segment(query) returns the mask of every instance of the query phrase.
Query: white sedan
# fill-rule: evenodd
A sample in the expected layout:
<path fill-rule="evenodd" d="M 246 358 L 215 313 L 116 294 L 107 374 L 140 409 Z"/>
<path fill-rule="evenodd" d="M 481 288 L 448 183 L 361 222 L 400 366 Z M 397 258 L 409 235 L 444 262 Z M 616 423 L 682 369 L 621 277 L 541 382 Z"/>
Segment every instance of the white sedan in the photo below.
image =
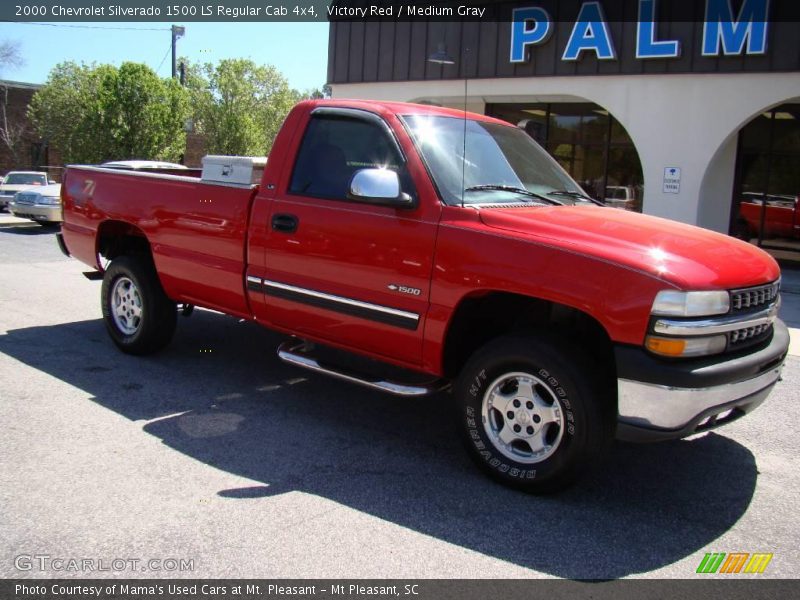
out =
<path fill-rule="evenodd" d="M 43 225 L 50 225 L 59 223 L 63 220 L 60 194 L 61 184 L 52 184 L 35 188 L 30 188 L 16 193 L 9 205 L 9 209 L 14 216 L 31 219 Z"/>
<path fill-rule="evenodd" d="M 30 171 L 11 171 L 0 182 L 0 210 L 2 210 L 9 204 L 16 193 L 22 190 L 27 189 L 33 186 L 46 186 L 48 183 L 47 174 L 42 172 Z"/>

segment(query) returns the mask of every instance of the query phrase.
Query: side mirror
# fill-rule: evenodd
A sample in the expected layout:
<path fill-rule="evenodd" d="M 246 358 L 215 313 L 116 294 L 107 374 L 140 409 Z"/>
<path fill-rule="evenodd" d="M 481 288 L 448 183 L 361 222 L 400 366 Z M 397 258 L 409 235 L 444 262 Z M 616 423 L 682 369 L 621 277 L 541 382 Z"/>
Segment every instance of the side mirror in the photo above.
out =
<path fill-rule="evenodd" d="M 414 202 L 411 196 L 401 192 L 399 177 L 395 171 L 384 169 L 370 168 L 360 170 L 355 173 L 350 183 L 348 198 L 351 200 L 401 208 L 413 208 Z"/>

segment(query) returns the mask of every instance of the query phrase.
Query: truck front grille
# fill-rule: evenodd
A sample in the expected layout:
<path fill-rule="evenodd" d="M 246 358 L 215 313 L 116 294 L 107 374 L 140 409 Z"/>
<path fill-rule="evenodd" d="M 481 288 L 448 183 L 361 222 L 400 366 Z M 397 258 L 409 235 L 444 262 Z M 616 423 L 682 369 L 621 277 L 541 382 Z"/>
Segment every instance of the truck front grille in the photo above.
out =
<path fill-rule="evenodd" d="M 752 327 L 737 330 L 730 332 L 730 347 L 740 347 L 747 342 L 756 342 L 759 338 L 763 338 L 770 330 L 772 326 L 772 323 L 768 323 Z"/>
<path fill-rule="evenodd" d="M 769 284 L 746 289 L 734 290 L 731 293 L 731 312 L 736 313 L 736 312 L 749 311 L 764 308 L 775 302 L 779 292 L 780 282 L 776 282 Z"/>

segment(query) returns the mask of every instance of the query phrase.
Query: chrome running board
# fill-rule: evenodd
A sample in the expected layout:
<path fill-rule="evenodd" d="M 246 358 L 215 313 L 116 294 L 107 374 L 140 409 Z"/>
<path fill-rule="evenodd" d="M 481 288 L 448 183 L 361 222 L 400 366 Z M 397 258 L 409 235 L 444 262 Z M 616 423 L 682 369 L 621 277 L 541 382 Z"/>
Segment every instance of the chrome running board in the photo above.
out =
<path fill-rule="evenodd" d="M 348 371 L 334 366 L 321 364 L 318 359 L 312 356 L 313 345 L 301 341 L 293 340 L 285 342 L 278 347 L 277 353 L 279 358 L 286 363 L 331 376 L 339 379 L 398 396 L 411 397 L 416 397 L 428 395 L 447 389 L 450 384 L 444 380 L 435 380 L 430 382 L 418 384 L 410 384 L 387 380 L 352 371 Z"/>

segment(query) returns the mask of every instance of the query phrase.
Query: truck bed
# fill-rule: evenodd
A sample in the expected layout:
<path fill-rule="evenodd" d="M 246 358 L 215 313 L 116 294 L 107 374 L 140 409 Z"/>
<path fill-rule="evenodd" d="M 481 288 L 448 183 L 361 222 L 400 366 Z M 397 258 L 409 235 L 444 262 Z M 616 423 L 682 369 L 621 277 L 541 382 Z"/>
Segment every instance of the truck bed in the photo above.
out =
<path fill-rule="evenodd" d="M 62 196 L 65 218 L 62 228 L 65 244 L 73 256 L 102 270 L 98 255 L 98 244 L 103 244 L 103 235 L 117 233 L 121 228 L 149 240 L 158 275 L 167 295 L 177 301 L 205 306 L 232 314 L 249 316 L 244 287 L 248 214 L 258 186 L 234 186 L 201 181 L 200 177 L 147 172 L 124 171 L 88 166 L 70 166 L 62 186 Z"/>

